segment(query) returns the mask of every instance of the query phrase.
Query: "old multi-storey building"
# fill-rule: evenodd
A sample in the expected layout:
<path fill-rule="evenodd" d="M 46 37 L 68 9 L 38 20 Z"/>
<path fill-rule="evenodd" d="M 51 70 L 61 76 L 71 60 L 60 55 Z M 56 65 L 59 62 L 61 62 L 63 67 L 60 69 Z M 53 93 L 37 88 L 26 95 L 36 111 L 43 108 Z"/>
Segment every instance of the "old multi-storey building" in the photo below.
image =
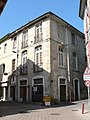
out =
<path fill-rule="evenodd" d="M 85 57 L 84 41 L 84 37 L 83 33 L 82 33 L 71 25 L 53 13 L 52 12 L 48 12 L 23 26 L 15 31 L 3 37 L 0 41 L 0 81 L 1 85 L 0 90 L 0 95 L 2 100 L 8 100 L 25 101 L 42 102 L 43 96 L 52 96 L 53 100 L 60 102 L 64 102 L 74 100 L 79 100 L 85 97 L 86 93 L 85 88 L 83 82 L 83 78 L 82 76 L 86 66 Z"/>

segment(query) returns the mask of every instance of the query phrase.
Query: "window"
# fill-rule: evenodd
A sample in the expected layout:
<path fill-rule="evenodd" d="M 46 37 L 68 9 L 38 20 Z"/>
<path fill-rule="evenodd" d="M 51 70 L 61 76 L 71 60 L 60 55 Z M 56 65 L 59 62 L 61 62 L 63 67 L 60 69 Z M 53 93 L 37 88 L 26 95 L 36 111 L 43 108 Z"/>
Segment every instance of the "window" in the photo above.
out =
<path fill-rule="evenodd" d="M 22 65 L 25 65 L 27 62 L 27 51 L 23 51 L 25 52 L 22 52 Z"/>
<path fill-rule="evenodd" d="M 76 70 L 78 69 L 77 60 L 77 55 L 74 51 L 73 54 L 73 69 Z"/>
<path fill-rule="evenodd" d="M 16 48 L 17 38 L 18 37 L 14 37 L 13 42 L 13 49 L 15 49 Z"/>
<path fill-rule="evenodd" d="M 63 48 L 59 46 L 59 66 L 65 67 L 64 66 L 64 49 Z"/>
<path fill-rule="evenodd" d="M 36 47 L 35 52 L 36 50 L 36 65 L 41 66 L 42 66 L 42 46 L 38 46 L 40 47 Z"/>
<path fill-rule="evenodd" d="M 20 81 L 20 86 L 23 85 L 27 85 L 27 80 L 24 80 Z"/>
<path fill-rule="evenodd" d="M 6 53 L 7 44 L 5 44 L 4 47 L 4 53 Z"/>
<path fill-rule="evenodd" d="M 42 41 L 42 22 L 40 25 L 39 23 L 36 27 L 36 31 L 35 42 L 38 42 Z"/>
<path fill-rule="evenodd" d="M 22 48 L 24 48 L 28 46 L 28 31 L 24 31 L 23 33 L 22 44 Z"/>
<path fill-rule="evenodd" d="M 11 84 L 16 83 L 16 77 L 13 73 L 11 76 Z"/>
<path fill-rule="evenodd" d="M 3 74 L 5 71 L 5 64 L 4 63 L 2 64 L 3 68 Z"/>
<path fill-rule="evenodd" d="M 38 84 L 40 84 L 38 85 L 43 84 L 43 78 L 36 78 L 38 79 L 33 79 L 34 85 Z"/>
<path fill-rule="evenodd" d="M 0 64 L 0 74 L 3 74 L 5 71 L 5 64 L 3 63 L 4 64 Z"/>
<path fill-rule="evenodd" d="M 67 84 L 66 83 L 66 79 L 64 78 L 62 78 L 58 79 L 60 80 L 60 84 L 63 85 Z"/>
<path fill-rule="evenodd" d="M 75 45 L 75 36 L 72 32 L 71 35 L 72 45 Z"/>
<path fill-rule="evenodd" d="M 41 45 L 35 48 L 35 71 L 41 71 L 42 65 L 42 46 Z"/>
<path fill-rule="evenodd" d="M 22 52 L 22 62 L 21 69 L 20 73 L 23 74 L 27 74 L 27 51 L 23 51 L 25 52 Z"/>
<path fill-rule="evenodd" d="M 12 71 L 16 70 L 15 69 L 15 59 L 13 59 L 12 62 Z"/>
<path fill-rule="evenodd" d="M 1 54 L 1 46 L 0 48 L 0 56 Z"/>

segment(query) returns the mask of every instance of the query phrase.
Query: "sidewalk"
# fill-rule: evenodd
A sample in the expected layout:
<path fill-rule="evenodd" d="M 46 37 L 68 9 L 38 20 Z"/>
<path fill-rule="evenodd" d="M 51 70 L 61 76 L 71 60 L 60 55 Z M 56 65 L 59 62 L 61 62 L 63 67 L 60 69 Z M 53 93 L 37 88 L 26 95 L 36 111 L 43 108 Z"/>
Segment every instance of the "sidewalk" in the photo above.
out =
<path fill-rule="evenodd" d="M 27 103 L 21 104 L 23 103 L 5 103 L 1 104 L 0 102 L 0 120 L 90 120 L 90 109 L 88 107 L 87 100 L 84 100 L 85 104 L 85 112 L 83 115 L 81 110 L 82 105 L 81 107 L 83 101 L 73 102 L 73 103 L 69 105 L 70 104 L 63 106 L 65 105 L 60 106 L 62 105 L 47 107 L 40 105 Z"/>

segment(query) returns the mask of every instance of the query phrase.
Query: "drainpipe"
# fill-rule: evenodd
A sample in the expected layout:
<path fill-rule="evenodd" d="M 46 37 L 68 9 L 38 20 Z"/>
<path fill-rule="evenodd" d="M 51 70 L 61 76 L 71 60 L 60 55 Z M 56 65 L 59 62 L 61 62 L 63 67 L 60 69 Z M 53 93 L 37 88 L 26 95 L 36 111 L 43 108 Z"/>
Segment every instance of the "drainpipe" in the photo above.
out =
<path fill-rule="evenodd" d="M 69 101 L 70 103 L 71 101 L 71 85 L 70 72 L 70 58 L 69 47 L 69 43 L 68 39 L 69 41 L 68 37 L 68 33 L 67 29 L 69 26 L 68 24 L 66 27 L 66 41 L 67 53 L 67 74 L 68 82 L 67 80 L 68 84 L 68 90 L 69 94 L 68 92 L 69 97 L 68 95 Z"/>

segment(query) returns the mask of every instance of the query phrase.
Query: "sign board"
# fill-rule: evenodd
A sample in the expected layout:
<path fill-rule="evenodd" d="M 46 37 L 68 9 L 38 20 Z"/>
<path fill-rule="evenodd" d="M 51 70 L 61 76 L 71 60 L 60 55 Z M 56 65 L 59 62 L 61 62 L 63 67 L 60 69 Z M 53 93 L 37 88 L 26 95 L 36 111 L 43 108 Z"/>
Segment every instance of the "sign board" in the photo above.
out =
<path fill-rule="evenodd" d="M 86 67 L 85 72 L 84 71 L 83 77 L 84 81 L 89 81 L 90 79 L 90 68 Z"/>
<path fill-rule="evenodd" d="M 43 100 L 45 104 L 45 106 L 50 106 L 51 102 L 51 96 L 45 96 L 44 95 Z"/>
<path fill-rule="evenodd" d="M 84 74 L 83 77 L 84 81 L 90 80 L 90 74 Z"/>
<path fill-rule="evenodd" d="M 51 96 L 44 96 L 43 99 L 44 102 L 51 102 Z"/>
<path fill-rule="evenodd" d="M 86 87 L 90 87 L 90 81 L 88 79 L 86 82 L 85 80 L 85 85 Z"/>

